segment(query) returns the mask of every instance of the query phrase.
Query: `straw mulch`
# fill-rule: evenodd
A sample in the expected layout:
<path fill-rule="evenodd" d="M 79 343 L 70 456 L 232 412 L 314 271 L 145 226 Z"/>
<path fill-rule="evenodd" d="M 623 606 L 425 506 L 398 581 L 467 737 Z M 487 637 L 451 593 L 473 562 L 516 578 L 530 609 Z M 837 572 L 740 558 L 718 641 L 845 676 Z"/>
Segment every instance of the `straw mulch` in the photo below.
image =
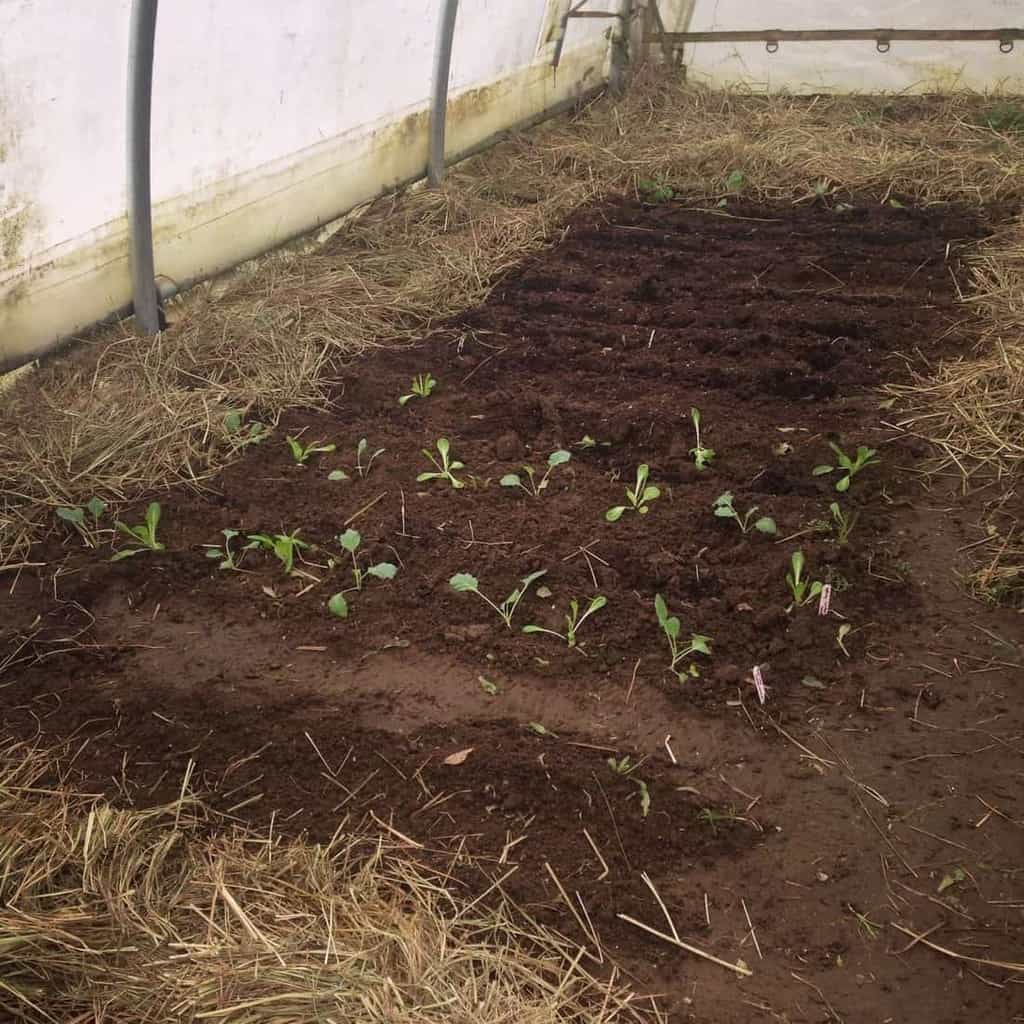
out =
<path fill-rule="evenodd" d="M 53 506 L 100 496 L 113 503 L 181 480 L 198 485 L 237 450 L 224 427 L 225 411 L 240 408 L 269 423 L 285 408 L 325 402 L 334 368 L 373 345 L 406 343 L 423 336 L 446 318 L 484 299 L 497 277 L 555 238 L 572 209 L 606 194 L 635 191 L 642 180 L 663 181 L 697 202 L 721 196 L 730 172 L 741 171 L 744 191 L 767 198 L 796 201 L 813 199 L 816 188 L 925 203 L 1019 204 L 1024 196 L 1024 133 L 987 126 L 995 102 L 982 97 L 771 97 L 702 91 L 653 73 L 639 78 L 623 100 L 602 98 L 574 114 L 507 141 L 453 170 L 442 190 L 415 189 L 375 204 L 363 217 L 351 218 L 321 250 L 275 254 L 221 288 L 199 287 L 177 304 L 175 325 L 157 342 L 133 339 L 124 327 L 98 334 L 68 358 L 54 361 L 0 398 L 0 565 L 15 565 L 53 520 Z M 1020 235 L 984 247 L 977 256 L 974 300 L 990 328 L 976 357 L 938 368 L 919 387 L 922 402 L 936 401 L 939 415 L 920 428 L 988 469 L 1015 474 L 1021 465 L 1020 425 L 1012 406 L 1021 396 Z"/>
<path fill-rule="evenodd" d="M 46 781 L 54 773 L 53 755 L 14 743 L 0 748 L 0 1016 L 4 1021 L 55 1024 L 92 1021 L 120 1024 L 221 1021 L 231 1024 L 307 1024 L 312 1021 L 374 1024 L 623 1024 L 658 1019 L 654 1009 L 644 1012 L 615 980 L 598 983 L 581 968 L 582 951 L 511 910 L 494 889 L 470 898 L 450 878 L 420 867 L 379 839 L 339 832 L 326 846 L 234 829 L 224 832 L 198 802 L 185 797 L 171 805 L 143 811 L 118 809 L 101 799 Z"/>

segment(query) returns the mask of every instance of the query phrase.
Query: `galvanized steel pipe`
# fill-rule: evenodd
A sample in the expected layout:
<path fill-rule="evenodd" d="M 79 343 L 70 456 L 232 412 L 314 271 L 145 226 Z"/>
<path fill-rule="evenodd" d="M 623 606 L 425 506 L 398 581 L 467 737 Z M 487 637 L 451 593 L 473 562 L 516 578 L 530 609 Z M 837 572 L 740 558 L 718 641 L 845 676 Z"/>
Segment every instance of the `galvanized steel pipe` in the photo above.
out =
<path fill-rule="evenodd" d="M 430 116 L 428 171 L 428 181 L 431 186 L 439 186 L 444 178 L 445 166 L 445 142 L 447 102 L 453 41 L 458 4 L 458 0 L 444 0 L 437 34 Z"/>
<path fill-rule="evenodd" d="M 150 145 L 153 67 L 158 0 L 134 0 L 131 11 L 128 62 L 127 128 L 126 134 L 128 199 L 129 250 L 133 293 L 133 306 L 138 330 L 148 335 L 156 334 L 162 326 L 154 265 L 151 202 Z"/>

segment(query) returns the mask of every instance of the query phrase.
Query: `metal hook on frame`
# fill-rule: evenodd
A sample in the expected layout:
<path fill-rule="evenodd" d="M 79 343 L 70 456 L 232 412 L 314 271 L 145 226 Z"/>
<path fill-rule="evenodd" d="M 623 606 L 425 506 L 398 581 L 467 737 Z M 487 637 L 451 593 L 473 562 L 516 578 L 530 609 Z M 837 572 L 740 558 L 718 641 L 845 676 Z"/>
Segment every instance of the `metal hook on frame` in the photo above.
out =
<path fill-rule="evenodd" d="M 999 40 L 999 51 L 1004 54 L 1011 53 L 1014 49 L 1014 41 L 1011 39 L 1004 39 Z"/>
<path fill-rule="evenodd" d="M 879 53 L 888 53 L 891 45 L 889 39 L 880 38 L 876 40 L 876 48 Z"/>
<path fill-rule="evenodd" d="M 772 54 L 776 53 L 779 49 L 779 42 L 776 40 L 768 39 L 765 44 L 767 53 Z"/>

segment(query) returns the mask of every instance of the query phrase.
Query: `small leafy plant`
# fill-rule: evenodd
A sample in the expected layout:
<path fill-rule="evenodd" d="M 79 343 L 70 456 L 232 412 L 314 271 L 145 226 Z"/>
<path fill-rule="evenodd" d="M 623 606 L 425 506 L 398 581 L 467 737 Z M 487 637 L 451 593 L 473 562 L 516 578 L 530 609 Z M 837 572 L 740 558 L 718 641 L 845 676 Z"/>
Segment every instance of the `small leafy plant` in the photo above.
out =
<path fill-rule="evenodd" d="M 354 586 L 335 593 L 327 602 L 328 609 L 332 615 L 341 618 L 347 618 L 349 611 L 349 605 L 345 595 L 354 591 L 362 591 L 365 577 L 370 576 L 385 581 L 393 579 L 397 573 L 397 566 L 389 562 L 380 562 L 364 569 L 360 566 L 358 554 L 362 539 L 359 531 L 349 528 L 337 537 L 339 544 L 351 556 Z"/>
<path fill-rule="evenodd" d="M 422 398 L 426 398 L 431 395 L 437 384 L 436 380 L 430 373 L 418 374 L 412 379 L 410 393 L 402 395 L 398 400 L 400 406 L 404 406 L 412 399 L 416 397 Z"/>
<path fill-rule="evenodd" d="M 261 549 L 271 552 L 281 563 L 285 575 L 291 575 L 293 571 L 295 558 L 301 550 L 309 548 L 309 544 L 298 537 L 299 529 L 289 534 L 281 534 L 271 535 L 259 533 L 247 535 L 247 543 L 244 550 Z"/>
<path fill-rule="evenodd" d="M 640 463 L 636 471 L 636 481 L 634 487 L 626 489 L 626 494 L 629 505 L 610 507 L 604 515 L 607 522 L 617 522 L 626 511 L 631 510 L 642 515 L 649 513 L 649 503 L 658 498 L 661 493 L 659 488 L 648 484 L 649 474 L 649 465 Z"/>
<path fill-rule="evenodd" d="M 224 538 L 223 545 L 207 544 L 203 545 L 207 559 L 221 559 L 217 569 L 228 571 L 238 571 L 247 546 L 237 551 L 232 546 L 232 541 L 239 536 L 239 531 L 229 528 L 225 528 L 221 531 Z"/>
<path fill-rule="evenodd" d="M 607 598 L 602 595 L 597 595 L 591 599 L 585 611 L 580 612 L 580 602 L 574 598 L 570 600 L 570 612 L 565 616 L 566 632 L 562 633 L 534 625 L 527 625 L 523 627 L 523 633 L 545 633 L 556 637 L 564 641 L 571 648 L 576 647 L 578 631 L 587 618 L 607 605 Z"/>
<path fill-rule="evenodd" d="M 612 442 L 606 441 L 598 441 L 587 433 L 578 441 L 573 443 L 572 447 L 578 448 L 582 450 L 590 450 L 599 447 L 610 447 Z"/>
<path fill-rule="evenodd" d="M 329 454 L 336 450 L 336 444 L 325 444 L 321 442 L 313 442 L 308 445 L 303 445 L 299 439 L 289 435 L 285 439 L 296 465 L 304 466 L 313 455 L 320 454 Z"/>
<path fill-rule="evenodd" d="M 100 519 L 107 506 L 105 502 L 97 497 L 93 497 L 83 506 L 61 506 L 56 509 L 57 517 L 68 523 L 79 533 L 87 547 L 92 548 L 96 546 Z"/>
<path fill-rule="evenodd" d="M 548 485 L 550 475 L 555 468 L 566 463 L 571 460 L 571 452 L 562 449 L 552 452 L 549 456 L 547 462 L 547 469 L 538 482 L 535 478 L 535 468 L 526 464 L 522 468 L 526 478 L 526 483 L 519 474 L 513 473 L 507 474 L 501 478 L 500 485 L 506 487 L 518 487 L 535 498 L 539 498 Z"/>
<path fill-rule="evenodd" d="M 449 583 L 451 588 L 458 593 L 470 592 L 475 594 L 489 605 L 500 617 L 509 630 L 512 626 L 512 619 L 518 606 L 532 584 L 538 579 L 546 574 L 546 570 L 539 570 L 521 579 L 520 583 L 499 606 L 480 591 L 477 578 L 467 573 L 457 573 L 451 577 Z"/>
<path fill-rule="evenodd" d="M 715 457 L 715 450 L 702 446 L 700 429 L 701 415 L 699 408 L 692 407 L 690 411 L 690 417 L 695 429 L 696 443 L 689 453 L 693 456 L 696 469 L 702 471 L 709 466 Z"/>
<path fill-rule="evenodd" d="M 812 580 L 804 576 L 805 560 L 803 552 L 799 550 L 791 555 L 791 568 L 785 577 L 795 606 L 802 606 L 808 604 L 821 594 L 823 585 L 820 581 Z"/>
<path fill-rule="evenodd" d="M 386 451 L 382 448 L 370 452 L 367 438 L 363 438 L 358 442 L 356 456 L 356 463 L 355 467 L 361 479 L 365 479 L 369 474 L 373 461 Z"/>
<path fill-rule="evenodd" d="M 837 530 L 837 540 L 840 545 L 845 546 L 849 541 L 849 537 L 857 521 L 858 514 L 855 512 L 850 515 L 846 515 L 837 502 L 833 502 L 828 506 Z"/>
<path fill-rule="evenodd" d="M 153 502 L 148 505 L 143 523 L 135 526 L 131 526 L 119 520 L 115 521 L 114 525 L 117 530 L 135 542 L 135 546 L 118 551 L 112 556 L 111 561 L 118 561 L 146 551 L 156 552 L 165 550 L 165 545 L 157 540 L 157 529 L 161 515 L 161 507 L 159 503 Z"/>
<path fill-rule="evenodd" d="M 733 504 L 734 498 L 732 492 L 726 491 L 715 499 L 713 508 L 715 517 L 733 519 L 745 535 L 751 527 L 750 521 L 757 510 L 757 506 L 751 507 L 745 514 L 741 515 L 736 511 Z M 777 525 L 772 517 L 759 517 L 751 526 L 758 531 L 765 534 L 772 535 L 777 534 Z"/>
<path fill-rule="evenodd" d="M 616 774 L 625 776 L 631 773 L 638 765 L 628 754 L 620 758 L 610 757 L 605 760 L 611 770 Z"/>
<path fill-rule="evenodd" d="M 671 200 L 674 196 L 674 190 L 667 184 L 663 181 L 645 179 L 641 179 L 638 183 L 638 188 L 642 196 L 647 202 L 654 203 L 662 203 Z"/>
<path fill-rule="evenodd" d="M 464 482 L 456 478 L 454 473 L 465 468 L 464 462 L 450 459 L 450 444 L 447 438 L 442 437 L 435 441 L 439 459 L 428 449 L 422 449 L 423 453 L 434 466 L 436 471 L 428 471 L 420 473 L 417 477 L 417 482 L 425 482 L 433 480 L 447 480 L 453 489 L 461 489 L 466 486 Z"/>
<path fill-rule="evenodd" d="M 227 411 L 223 420 L 224 427 L 231 444 L 237 448 L 260 443 L 271 433 L 270 428 L 264 423 L 257 421 L 243 422 L 244 411 L 235 409 Z"/>
<path fill-rule="evenodd" d="M 843 451 L 837 444 L 830 442 L 829 446 L 836 455 L 839 469 L 844 472 L 834 485 L 837 492 L 846 492 L 850 487 L 853 477 L 867 466 L 879 464 L 881 460 L 876 458 L 877 450 L 864 446 L 857 446 L 856 455 L 852 458 Z M 838 468 L 831 465 L 824 464 L 814 467 L 812 472 L 814 476 L 828 475 Z"/>
<path fill-rule="evenodd" d="M 699 671 L 692 662 L 685 670 L 679 667 L 683 661 L 697 652 L 711 657 L 711 637 L 693 633 L 687 643 L 680 643 L 681 624 L 677 617 L 669 615 L 668 608 L 662 596 L 659 594 L 655 596 L 654 605 L 658 622 L 668 641 L 671 655 L 670 668 L 682 683 L 687 676 L 699 676 Z"/>

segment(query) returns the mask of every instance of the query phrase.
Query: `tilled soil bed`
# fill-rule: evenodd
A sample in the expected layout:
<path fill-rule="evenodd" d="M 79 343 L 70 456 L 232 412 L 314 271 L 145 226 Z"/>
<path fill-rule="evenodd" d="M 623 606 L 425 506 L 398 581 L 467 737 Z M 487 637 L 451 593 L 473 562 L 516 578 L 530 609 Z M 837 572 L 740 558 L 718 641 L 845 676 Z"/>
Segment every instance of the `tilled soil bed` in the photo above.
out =
<path fill-rule="evenodd" d="M 0 597 L 0 698 L 9 735 L 74 741 L 75 763 L 90 785 L 141 805 L 177 797 L 184 776 L 231 814 L 326 838 L 345 820 L 398 830 L 436 856 L 458 850 L 479 860 L 530 912 L 580 939 L 592 957 L 619 965 L 677 1021 L 1021 1021 L 1022 973 L 983 962 L 1024 960 L 1024 731 L 1021 615 L 972 603 L 955 578 L 978 531 L 954 480 L 925 478 L 926 443 L 889 425 L 899 417 L 876 387 L 957 348 L 957 251 L 987 231 L 977 214 L 948 206 L 924 210 L 864 203 L 692 208 L 621 201 L 579 212 L 557 246 L 505 277 L 488 300 L 412 348 L 377 350 L 343 369 L 330 411 L 293 412 L 201 492 L 161 494 L 160 551 L 109 562 L 108 533 L 94 551 L 60 528 Z M 246 551 L 237 573 L 204 556 L 225 531 L 293 535 L 305 541 L 290 577 L 268 551 Z M 394 564 L 394 579 L 366 576 L 342 620 L 328 610 L 330 596 L 353 585 L 350 558 L 336 539 L 348 527 L 361 533 L 360 565 Z M 521 579 L 540 570 L 507 628 L 481 598 L 449 586 L 452 575 L 469 572 L 498 605 Z M 707 635 L 711 652 L 680 658 L 675 674 L 653 602 L 659 593 L 680 622 L 680 642 Z M 655 889 L 685 941 L 754 972 L 748 979 L 683 952 L 620 915 L 670 934 Z M 785 577 L 800 550 L 810 580 L 830 585 L 831 609 L 795 605 Z M 576 647 L 525 624 L 562 632 L 570 600 L 608 599 L 581 627 Z M 851 454 L 864 445 L 880 457 L 838 492 L 832 443 Z M 463 487 L 416 479 L 446 437 Z M 608 523 L 643 464 L 660 495 Z M 551 452 L 565 451 L 538 497 L 500 481 L 529 463 L 539 483 Z M 299 466 L 284 439 L 337 445 Z M 437 378 L 431 395 L 398 402 L 418 373 Z M 692 409 L 700 409 L 701 443 L 715 455 L 698 469 Z M 727 491 L 749 528 L 713 511 Z M 832 503 L 853 526 L 842 544 Z M 775 520 L 774 535 L 752 528 L 762 515 Z M 121 514 L 141 523 L 145 504 Z"/>

